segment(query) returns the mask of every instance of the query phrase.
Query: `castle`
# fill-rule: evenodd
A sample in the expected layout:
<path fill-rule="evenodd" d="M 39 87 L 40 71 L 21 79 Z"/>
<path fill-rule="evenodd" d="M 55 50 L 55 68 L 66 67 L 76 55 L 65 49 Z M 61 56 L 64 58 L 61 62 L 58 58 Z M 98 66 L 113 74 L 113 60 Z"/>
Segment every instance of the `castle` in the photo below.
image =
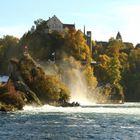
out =
<path fill-rule="evenodd" d="M 52 18 L 48 17 L 50 18 L 46 21 L 47 25 L 48 28 L 47 28 L 46 32 L 51 32 L 56 31 L 61 32 L 65 29 L 67 28 L 70 29 L 75 29 L 75 24 L 64 24 L 54 15 Z M 84 28 L 84 33 L 83 31 L 84 35 L 84 36 L 87 42 L 87 44 L 89 47 L 92 53 L 92 32 L 91 31 L 87 31 L 87 34 L 85 31 L 85 26 Z"/>
<path fill-rule="evenodd" d="M 49 32 L 56 31 L 61 32 L 65 29 L 68 28 L 68 29 L 72 28 L 75 29 L 75 24 L 64 24 L 54 15 L 52 18 L 48 17 L 50 18 L 46 21 L 49 31 Z"/>

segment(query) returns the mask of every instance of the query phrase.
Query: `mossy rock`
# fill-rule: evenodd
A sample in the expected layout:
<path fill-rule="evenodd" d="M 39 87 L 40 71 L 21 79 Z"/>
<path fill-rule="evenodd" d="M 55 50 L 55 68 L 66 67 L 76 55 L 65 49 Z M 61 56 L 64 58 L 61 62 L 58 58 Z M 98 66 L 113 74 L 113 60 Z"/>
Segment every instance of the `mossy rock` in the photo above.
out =
<path fill-rule="evenodd" d="M 15 111 L 18 109 L 11 105 L 1 104 L 0 104 L 0 111 L 4 112 L 8 112 Z"/>
<path fill-rule="evenodd" d="M 23 81 L 16 81 L 15 84 L 16 90 L 19 90 L 20 92 L 20 94 L 26 103 L 27 104 L 31 104 L 36 105 L 39 106 L 37 105 L 42 105 L 42 104 L 34 92 L 31 90 L 30 89 Z"/>
<path fill-rule="evenodd" d="M 20 60 L 19 65 L 19 70 L 24 81 L 29 87 L 37 96 L 40 100 L 41 102 L 46 103 L 57 102 L 64 101 L 68 101 L 70 96 L 70 92 L 68 88 L 61 82 L 57 76 L 49 75 L 46 76 L 44 71 L 41 67 L 37 66 L 32 58 L 28 57 L 24 57 Z"/>
<path fill-rule="evenodd" d="M 2 84 L 1 86 L 0 84 L 0 94 L 7 92 L 8 92 L 8 90 L 6 84 Z"/>
<path fill-rule="evenodd" d="M 14 93 L 10 93 L 9 92 L 5 93 L 1 95 L 0 96 L 0 102 L 4 104 L 9 106 L 13 106 L 13 108 L 18 108 L 16 109 L 21 110 L 25 104 L 25 103 L 20 93 L 18 92 Z"/>
<path fill-rule="evenodd" d="M 40 99 L 42 101 L 45 103 L 56 102 L 64 101 L 68 101 L 70 96 L 70 92 L 68 88 L 55 76 L 45 76 L 44 78 L 40 78 L 34 81 L 33 84 L 33 85 L 37 85 L 32 87 L 32 88 L 37 95 Z"/>

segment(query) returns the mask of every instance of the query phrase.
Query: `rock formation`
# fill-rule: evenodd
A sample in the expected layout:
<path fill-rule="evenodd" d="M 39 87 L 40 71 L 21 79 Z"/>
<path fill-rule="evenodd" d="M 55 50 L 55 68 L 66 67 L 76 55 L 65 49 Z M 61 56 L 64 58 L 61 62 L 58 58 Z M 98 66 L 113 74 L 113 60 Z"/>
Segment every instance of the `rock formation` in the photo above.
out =
<path fill-rule="evenodd" d="M 38 106 L 45 104 L 49 104 L 51 105 L 67 107 L 68 106 L 79 106 L 79 104 L 77 103 L 69 103 L 70 92 L 69 90 L 64 83 L 62 83 L 58 77 L 53 75 L 45 75 L 45 73 L 42 68 L 38 66 L 35 62 L 30 56 L 26 54 L 19 60 L 15 59 L 11 59 L 8 67 L 9 73 L 9 79 L 7 83 L 3 86 L 0 87 L 0 110 L 3 111 L 10 111 L 22 109 L 24 105 L 29 104 L 35 105 Z"/>

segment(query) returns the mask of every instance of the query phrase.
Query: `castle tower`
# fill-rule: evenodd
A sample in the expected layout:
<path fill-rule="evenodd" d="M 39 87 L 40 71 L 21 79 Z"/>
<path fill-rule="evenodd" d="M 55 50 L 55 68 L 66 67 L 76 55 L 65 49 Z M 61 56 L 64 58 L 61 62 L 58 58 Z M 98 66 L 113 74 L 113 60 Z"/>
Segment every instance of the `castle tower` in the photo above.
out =
<path fill-rule="evenodd" d="M 119 31 L 116 36 L 116 40 L 122 41 L 122 37 Z"/>
<path fill-rule="evenodd" d="M 92 54 L 92 32 L 91 31 L 87 31 L 87 44 L 89 47 Z"/>
<path fill-rule="evenodd" d="M 85 29 L 85 24 L 84 27 L 84 38 L 86 36 Z"/>

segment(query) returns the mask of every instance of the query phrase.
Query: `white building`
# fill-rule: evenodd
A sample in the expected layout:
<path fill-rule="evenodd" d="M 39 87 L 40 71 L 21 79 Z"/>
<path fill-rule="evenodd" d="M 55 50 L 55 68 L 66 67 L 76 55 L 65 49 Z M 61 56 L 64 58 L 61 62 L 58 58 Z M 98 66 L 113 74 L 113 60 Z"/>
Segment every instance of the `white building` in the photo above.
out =
<path fill-rule="evenodd" d="M 52 31 L 61 31 L 59 32 L 63 31 L 63 23 L 54 15 L 53 17 L 48 19 L 47 22 L 48 28 Z"/>
<path fill-rule="evenodd" d="M 74 28 L 75 30 L 75 24 L 64 24 L 54 15 L 53 17 L 48 19 L 47 22 L 49 32 L 56 31 L 61 32 L 66 28 Z"/>

